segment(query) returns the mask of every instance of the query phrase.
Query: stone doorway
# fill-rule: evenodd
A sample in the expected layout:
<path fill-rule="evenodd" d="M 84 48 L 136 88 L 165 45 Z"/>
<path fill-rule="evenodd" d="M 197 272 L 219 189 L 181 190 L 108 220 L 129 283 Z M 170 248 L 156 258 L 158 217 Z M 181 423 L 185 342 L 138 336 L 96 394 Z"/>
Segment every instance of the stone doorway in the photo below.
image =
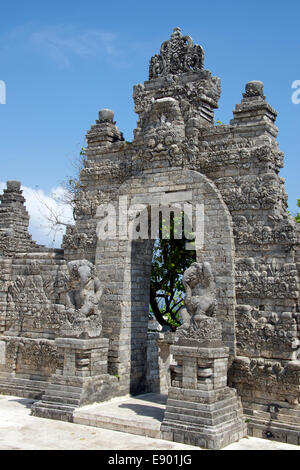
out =
<path fill-rule="evenodd" d="M 147 363 L 147 352 L 146 343 L 148 318 L 149 294 L 153 240 L 133 240 L 117 238 L 113 239 L 98 239 L 95 262 L 100 280 L 106 287 L 102 306 L 104 334 L 110 338 L 110 344 L 108 362 L 109 372 L 118 377 L 120 395 L 129 393 L 136 394 L 144 392 Z M 114 205 L 118 206 L 120 198 L 125 196 L 129 208 L 134 204 L 148 205 L 154 203 L 163 204 L 165 200 L 182 202 L 188 200 L 195 208 L 197 204 L 202 204 L 204 209 L 203 227 L 204 231 L 203 245 L 196 253 L 197 261 L 207 261 L 211 264 L 217 288 L 217 298 L 218 302 L 217 317 L 223 328 L 223 341 L 230 349 L 230 355 L 234 355 L 235 342 L 234 323 L 234 304 L 235 300 L 234 277 L 234 251 L 231 216 L 214 184 L 201 174 L 191 170 L 171 170 L 132 178 L 120 187 Z"/>

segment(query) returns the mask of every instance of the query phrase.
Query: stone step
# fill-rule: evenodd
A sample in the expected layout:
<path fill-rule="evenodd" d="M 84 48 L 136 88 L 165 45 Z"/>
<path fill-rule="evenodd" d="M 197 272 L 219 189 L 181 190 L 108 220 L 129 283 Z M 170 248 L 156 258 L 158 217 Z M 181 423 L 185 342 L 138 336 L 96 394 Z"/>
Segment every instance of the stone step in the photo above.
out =
<path fill-rule="evenodd" d="M 246 434 L 246 424 L 240 419 L 234 419 L 233 421 L 213 427 L 201 426 L 201 427 L 190 424 L 188 425 L 172 421 L 164 420 L 161 427 L 162 437 L 166 439 L 176 440 L 175 435 L 180 435 L 180 442 L 187 444 L 209 449 L 221 449 L 226 446 L 243 438 Z"/>
<path fill-rule="evenodd" d="M 280 421 L 274 420 L 257 418 L 249 415 L 249 419 L 247 418 L 248 431 L 248 435 L 250 436 L 272 440 L 281 442 L 285 442 L 291 444 L 300 445 L 300 426 L 293 424 L 289 425 Z"/>
<path fill-rule="evenodd" d="M 235 417 L 229 421 L 221 423 L 213 427 L 204 425 L 200 427 L 199 424 L 191 423 L 185 423 L 175 420 L 176 421 L 164 419 L 162 427 L 166 428 L 167 427 L 171 427 L 182 431 L 186 431 L 188 427 L 188 429 L 194 432 L 198 432 L 202 429 L 207 435 L 214 434 L 214 435 L 219 434 L 227 433 L 232 431 L 236 432 L 238 428 L 242 429 L 246 427 L 246 425 L 243 418 Z"/>
<path fill-rule="evenodd" d="M 179 399 L 168 398 L 167 402 L 167 406 L 181 407 L 184 403 L 184 408 L 202 412 L 212 412 L 210 411 L 216 412 L 221 409 L 225 408 L 229 406 L 236 406 L 237 402 L 241 408 L 240 401 L 235 397 L 230 397 L 219 402 L 211 403 L 201 403 L 190 401 L 177 400 Z"/>
<path fill-rule="evenodd" d="M 249 416 L 250 421 L 252 417 L 255 419 L 259 419 L 266 420 L 274 422 L 275 421 L 280 421 L 280 422 L 292 425 L 296 425 L 300 426 L 300 416 L 296 414 L 294 417 L 291 413 L 284 413 L 280 411 L 279 413 L 274 413 L 266 411 L 260 410 L 244 409 L 244 411 L 245 415 Z"/>
<path fill-rule="evenodd" d="M 48 384 L 48 382 L 43 380 L 37 380 L 24 378 L 18 377 L 17 376 L 13 377 L 9 374 L 7 375 L 3 375 L 6 373 L 0 373 L 0 383 L 18 384 L 23 385 L 30 384 L 30 386 L 35 386 L 39 387 L 43 386 L 45 388 Z"/>
<path fill-rule="evenodd" d="M 258 403 L 252 404 L 246 403 L 248 404 L 244 404 L 244 413 L 251 421 L 251 417 L 259 419 L 266 420 L 273 422 L 275 421 L 279 421 L 288 425 L 293 425 L 300 426 L 300 409 L 294 408 L 287 408 L 286 404 L 282 404 Z"/>
<path fill-rule="evenodd" d="M 31 415 L 33 416 L 50 419 L 55 419 L 63 421 L 73 422 L 73 412 L 74 408 L 66 406 L 63 407 L 56 404 L 38 402 L 38 403 L 32 406 L 31 411 Z"/>
<path fill-rule="evenodd" d="M 30 385 L 24 385 L 16 383 L 15 384 L 13 383 L 0 382 L 0 387 L 3 389 L 7 388 L 8 389 L 13 388 L 17 390 L 17 389 L 29 391 L 36 392 L 44 393 L 45 389 L 45 387 L 41 387 L 35 386 L 31 387 Z"/>
<path fill-rule="evenodd" d="M 166 395 L 161 395 L 157 393 L 148 393 L 138 396 L 128 398 L 128 396 L 122 397 L 106 402 L 87 406 L 75 409 L 73 419 L 75 423 L 87 425 L 139 435 L 155 438 L 160 438 L 160 428 L 164 414 L 166 399 Z"/>
<path fill-rule="evenodd" d="M 207 426 L 216 426 L 219 424 L 223 424 L 231 421 L 237 417 L 237 410 L 232 409 L 225 412 L 220 416 L 213 418 L 211 417 L 209 418 L 201 416 L 201 412 L 193 415 L 189 414 L 186 414 L 183 409 L 183 413 L 176 412 L 170 412 L 167 406 L 164 420 L 174 422 L 174 421 L 182 423 L 189 425 L 189 424 Z"/>
<path fill-rule="evenodd" d="M 66 398 L 77 399 L 79 400 L 81 396 L 81 390 L 78 389 L 76 393 L 73 391 L 64 390 L 63 387 L 54 389 L 50 386 L 46 388 L 45 394 L 55 397 L 61 397 Z"/>
<path fill-rule="evenodd" d="M 1 377 L 0 380 L 0 385 L 4 387 L 6 386 L 9 387 L 17 387 L 34 390 L 45 390 L 47 386 L 47 382 L 39 383 L 40 382 L 36 382 L 31 383 L 28 379 L 28 381 L 20 382 L 19 379 L 15 380 L 11 379 L 6 380 L 1 380 Z"/>
<path fill-rule="evenodd" d="M 63 250 L 57 249 L 53 249 L 45 247 L 42 245 L 37 246 L 39 247 L 34 248 L 33 247 L 29 253 L 21 253 L 19 252 L 15 253 L 15 259 L 21 259 L 25 265 L 24 260 L 25 259 L 30 258 L 34 258 L 34 260 L 38 254 L 38 259 L 52 259 L 65 262 L 63 258 Z"/>
<path fill-rule="evenodd" d="M 68 385 L 64 385 L 60 384 L 50 383 L 47 389 L 47 391 L 62 391 L 68 393 L 76 393 L 80 394 L 82 388 L 80 387 L 72 386 Z"/>
<path fill-rule="evenodd" d="M 17 379 L 9 378 L 0 378 L 0 392 L 6 395 L 21 396 L 19 397 L 34 399 L 40 399 L 45 391 L 47 384 L 48 383 L 36 381 L 32 381 L 32 383 L 28 380 Z"/>
<path fill-rule="evenodd" d="M 197 416 L 204 420 L 207 420 L 207 422 L 213 422 L 217 424 L 220 420 L 224 420 L 228 414 L 232 413 L 236 413 L 236 412 L 241 410 L 241 408 L 233 405 L 233 404 L 218 410 L 212 411 L 205 411 L 194 409 L 186 408 L 184 402 L 181 407 L 177 406 L 178 407 L 167 405 L 166 410 L 167 413 L 171 413 L 176 415 L 180 415 L 193 417 Z"/>
<path fill-rule="evenodd" d="M 42 396 L 43 392 L 34 391 L 30 390 L 18 389 L 14 387 L 9 387 L 11 388 L 6 387 L 2 388 L 0 385 L 0 394 L 6 395 L 31 399 L 35 400 L 39 400 Z"/>
<path fill-rule="evenodd" d="M 41 407 L 49 409 L 53 409 L 53 408 L 57 409 L 61 411 L 67 411 L 74 410 L 75 407 L 73 405 L 69 404 L 61 404 L 53 402 L 43 402 L 39 401 L 34 404 L 32 408 L 37 408 Z"/>
<path fill-rule="evenodd" d="M 0 380 L 0 386 L 3 387 L 11 387 L 28 389 L 33 390 L 37 390 L 41 391 L 46 389 L 47 384 L 32 384 L 28 382 L 29 383 L 21 383 L 18 381 L 8 381 Z"/>
<path fill-rule="evenodd" d="M 80 402 L 80 400 L 78 397 L 77 399 L 66 396 L 56 396 L 52 395 L 44 394 L 42 398 L 44 403 L 44 401 L 47 402 L 56 403 L 66 405 L 73 405 L 78 406 Z"/>
<path fill-rule="evenodd" d="M 161 439 L 160 428 L 160 424 L 152 425 L 142 420 L 134 422 L 123 418 L 115 418 L 111 416 L 94 415 L 86 414 L 77 410 L 76 411 L 73 417 L 73 422 L 79 424 L 88 425 L 111 430 L 154 438 Z"/>
<path fill-rule="evenodd" d="M 218 403 L 212 404 L 202 404 L 190 402 L 176 400 L 172 400 L 168 399 L 167 404 L 167 408 L 175 408 L 182 409 L 186 410 L 187 414 L 192 414 L 199 413 L 204 416 L 208 413 L 208 416 L 222 414 L 223 410 L 233 407 L 235 409 L 237 408 L 241 409 L 241 404 L 234 399 L 227 400 L 223 402 L 222 407 L 218 406 Z"/>
<path fill-rule="evenodd" d="M 300 422 L 299 424 L 291 423 L 285 423 L 280 420 L 272 419 L 269 423 L 270 426 L 280 426 L 281 429 L 289 430 L 294 431 L 299 433 L 299 438 L 300 436 Z M 254 423 L 261 424 L 266 423 L 266 420 L 263 418 L 251 416 L 252 417 L 248 416 L 246 418 L 249 423 L 250 424 L 256 422 Z"/>

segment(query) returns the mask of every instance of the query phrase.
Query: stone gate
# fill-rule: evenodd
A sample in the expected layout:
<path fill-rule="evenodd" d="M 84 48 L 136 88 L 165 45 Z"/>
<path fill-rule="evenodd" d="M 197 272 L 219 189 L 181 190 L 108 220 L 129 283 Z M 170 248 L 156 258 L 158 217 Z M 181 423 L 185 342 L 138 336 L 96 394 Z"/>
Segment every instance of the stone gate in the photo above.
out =
<path fill-rule="evenodd" d="M 127 240 L 98 240 L 95 261 L 100 281 L 106 285 L 108 294 L 104 296 L 103 318 L 104 324 L 111 329 L 110 337 L 112 342 L 112 356 L 109 362 L 112 371 L 120 376 L 120 386 L 124 386 L 124 392 L 145 392 L 145 384 L 147 360 L 147 334 L 150 282 L 153 242 L 149 233 L 149 238 L 145 240 L 128 238 Z M 234 356 L 235 342 L 234 317 L 235 288 L 234 281 L 234 252 L 231 217 L 217 188 L 204 176 L 193 170 L 169 168 L 155 174 L 147 173 L 142 176 L 134 176 L 120 186 L 116 206 L 119 210 L 119 198 L 125 196 L 128 207 L 136 205 L 152 206 L 152 210 L 157 205 L 160 209 L 170 201 L 184 201 L 188 198 L 194 207 L 198 203 L 204 205 L 204 245 L 197 252 L 197 261 L 205 260 L 210 262 L 216 275 L 218 306 L 217 318 L 222 322 L 224 343 L 230 347 L 232 356 Z"/>
<path fill-rule="evenodd" d="M 28 218 L 19 182 L 9 181 L 0 200 L 0 392 L 39 399 L 33 408 L 33 414 L 71 420 L 74 407 L 129 393 L 136 394 L 150 389 L 146 382 L 147 356 L 147 330 L 151 265 L 154 235 L 134 240 L 124 230 L 122 215 L 133 205 L 142 207 L 138 216 L 148 217 L 154 207 L 168 207 L 173 203 L 199 205 L 202 211 L 200 244 L 197 249 L 198 269 L 209 266 L 215 302 L 214 319 L 215 337 L 198 322 L 194 337 L 189 336 L 189 326 L 185 338 L 165 336 L 165 344 L 169 344 L 174 357 L 168 403 L 162 430 L 163 437 L 217 449 L 245 435 L 236 390 L 242 401 L 249 434 L 300 444 L 299 277 L 300 260 L 299 227 L 288 214 L 284 180 L 278 174 L 283 165 L 283 155 L 277 144 L 276 111 L 267 103 L 262 82 L 249 82 L 229 124 L 215 124 L 214 115 L 220 95 L 220 80 L 204 68 L 204 50 L 175 27 L 170 39 L 162 44 L 160 53 L 151 57 L 148 82 L 134 86 L 135 109 L 139 117 L 132 142 L 126 142 L 116 126 L 112 110 L 101 110 L 97 121 L 87 133 L 86 158 L 75 203 L 75 224 L 67 228 L 61 249 L 50 249 L 34 243 L 28 233 Z M 114 235 L 99 238 L 99 226 L 107 214 L 105 207 L 114 207 L 117 222 Z M 136 215 L 128 214 L 134 228 Z"/>

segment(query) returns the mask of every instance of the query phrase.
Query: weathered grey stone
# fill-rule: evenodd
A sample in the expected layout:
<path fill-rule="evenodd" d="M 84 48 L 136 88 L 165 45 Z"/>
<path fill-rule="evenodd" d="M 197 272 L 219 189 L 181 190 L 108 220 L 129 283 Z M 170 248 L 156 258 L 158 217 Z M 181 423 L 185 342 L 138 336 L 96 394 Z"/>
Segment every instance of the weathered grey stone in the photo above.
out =
<path fill-rule="evenodd" d="M 170 366 L 173 383 L 169 390 L 169 399 L 193 403 L 196 418 L 198 405 L 210 404 L 216 407 L 197 418 L 214 420 L 223 399 L 237 400 L 233 391 L 226 387 L 226 364 L 228 351 L 229 385 L 237 390 L 249 419 L 248 428 L 251 434 L 297 443 L 300 423 L 299 387 L 300 329 L 299 277 L 300 269 L 300 228 L 287 211 L 287 196 L 279 172 L 283 165 L 283 155 L 277 144 L 276 111 L 266 102 L 262 81 L 248 82 L 240 104 L 236 105 L 230 124 L 214 123 L 214 114 L 220 95 L 220 79 L 204 69 L 204 50 L 175 28 L 170 40 L 163 43 L 160 52 L 151 58 L 148 81 L 133 88 L 134 105 L 139 117 L 132 142 L 126 142 L 117 127 L 111 110 L 101 110 L 97 121 L 87 133 L 86 158 L 75 203 L 76 224 L 68 227 L 61 249 L 49 249 L 36 244 L 28 233 L 29 219 L 19 181 L 9 181 L 0 199 L 0 342 L 0 392 L 36 398 L 45 397 L 43 412 L 45 416 L 70 417 L 84 394 L 87 400 L 105 400 L 108 396 L 149 391 L 171 382 L 163 371 Z M 113 204 L 118 218 L 132 204 L 146 204 L 144 216 L 152 204 L 167 207 L 172 202 L 187 202 L 204 205 L 204 229 L 203 246 L 197 250 L 197 265 L 211 267 L 216 304 L 212 316 L 205 320 L 215 340 L 198 347 L 191 341 L 198 341 L 196 328 L 194 337 L 181 338 L 177 344 L 185 358 L 184 376 L 181 362 L 173 365 L 170 344 L 174 339 L 163 338 L 147 340 L 150 272 L 155 231 L 145 240 L 129 240 L 120 219 L 116 227 L 119 238 L 99 239 L 97 229 L 102 218 L 100 205 Z M 245 429 L 235 430 L 236 422 L 226 428 L 219 423 L 212 435 L 206 426 L 201 437 L 197 430 L 184 431 L 182 406 L 176 413 L 172 404 L 172 429 L 164 429 L 166 438 L 201 446 L 218 448 L 230 440 L 230 432 L 237 440 Z M 72 293 L 70 274 L 72 264 L 83 265 L 93 273 L 88 290 L 77 284 L 76 297 L 90 293 L 95 302 L 87 312 L 88 320 L 80 322 L 84 300 L 77 302 Z M 58 341 L 62 334 L 67 337 L 92 336 L 106 338 L 110 344 L 104 348 L 90 346 L 89 338 L 72 349 L 71 342 L 64 349 Z M 99 374 L 87 376 L 86 364 L 98 370 Z M 94 350 L 92 361 L 83 354 Z M 196 388 L 182 389 L 182 381 Z M 195 361 L 199 361 L 197 377 Z M 212 379 L 211 369 L 217 373 Z"/>
<path fill-rule="evenodd" d="M 117 378 L 109 375 L 107 372 L 107 357 L 109 340 L 105 338 L 82 339 L 72 338 L 56 338 L 56 344 L 59 355 L 64 358 L 64 362 L 51 378 L 50 383 L 40 401 L 35 403 L 32 408 L 32 414 L 36 416 L 44 417 L 69 421 L 73 421 L 73 412 L 76 407 L 83 406 L 98 401 L 103 401 L 112 397 L 116 389 L 117 383 Z"/>
<path fill-rule="evenodd" d="M 171 367 L 172 382 L 168 394 L 168 398 L 165 415 L 161 427 L 162 438 L 184 443 L 193 442 L 197 445 L 211 449 L 219 449 L 245 436 L 247 431 L 243 417 L 241 404 L 235 390 L 227 388 L 227 370 L 228 348 L 210 348 L 181 346 L 179 341 L 177 345 L 171 346 L 171 352 L 177 365 Z"/>

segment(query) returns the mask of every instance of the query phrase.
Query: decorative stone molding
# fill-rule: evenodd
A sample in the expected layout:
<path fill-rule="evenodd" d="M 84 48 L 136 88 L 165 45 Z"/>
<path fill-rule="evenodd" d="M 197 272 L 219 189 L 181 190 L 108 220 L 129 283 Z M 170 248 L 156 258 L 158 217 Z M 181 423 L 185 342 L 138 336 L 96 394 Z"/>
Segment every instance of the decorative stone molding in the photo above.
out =
<path fill-rule="evenodd" d="M 288 296 L 292 298 L 299 298 L 299 282 L 296 265 L 292 263 L 279 264 L 275 258 L 267 260 L 261 259 L 257 259 L 251 258 L 240 258 L 236 260 L 236 282 L 237 296 L 244 298 L 278 298 L 285 298 Z"/>
<path fill-rule="evenodd" d="M 202 47 L 198 45 L 194 45 L 191 36 L 182 36 L 180 28 L 174 28 L 170 40 L 164 42 L 161 46 L 160 51 L 160 55 L 157 54 L 152 57 L 150 61 L 149 72 L 149 80 L 162 76 L 187 72 L 197 72 L 203 70 L 204 58 L 204 51 Z"/>

